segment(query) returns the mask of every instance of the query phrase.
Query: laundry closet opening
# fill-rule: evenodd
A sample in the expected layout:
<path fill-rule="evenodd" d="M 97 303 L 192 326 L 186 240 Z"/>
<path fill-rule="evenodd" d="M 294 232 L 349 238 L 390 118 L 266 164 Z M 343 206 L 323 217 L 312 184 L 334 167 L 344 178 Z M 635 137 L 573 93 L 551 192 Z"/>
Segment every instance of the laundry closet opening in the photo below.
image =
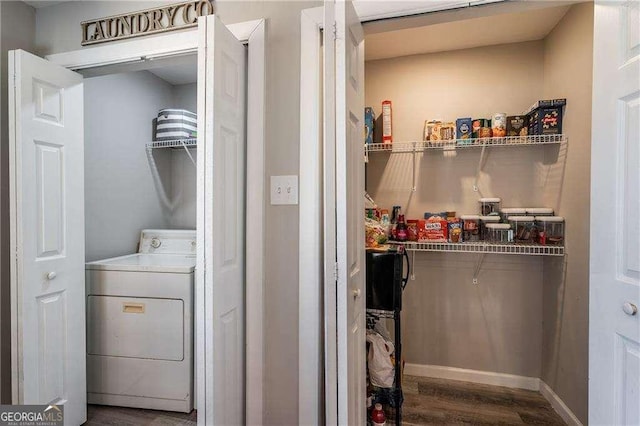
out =
<path fill-rule="evenodd" d="M 86 304 L 87 308 L 87 399 L 89 404 L 109 405 L 190 413 L 195 405 L 195 304 L 194 271 L 196 263 L 197 145 L 197 54 L 84 70 L 85 195 Z"/>

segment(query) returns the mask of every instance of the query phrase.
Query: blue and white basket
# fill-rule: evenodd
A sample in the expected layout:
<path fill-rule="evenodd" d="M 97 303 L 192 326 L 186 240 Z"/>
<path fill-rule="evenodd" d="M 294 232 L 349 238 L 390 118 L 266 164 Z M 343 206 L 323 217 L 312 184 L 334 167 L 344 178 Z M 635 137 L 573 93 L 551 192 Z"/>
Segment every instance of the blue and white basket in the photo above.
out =
<path fill-rule="evenodd" d="M 183 109 L 164 109 L 159 111 L 157 119 L 155 138 L 156 141 L 162 141 L 182 139 L 193 138 L 197 136 L 197 114 Z"/>

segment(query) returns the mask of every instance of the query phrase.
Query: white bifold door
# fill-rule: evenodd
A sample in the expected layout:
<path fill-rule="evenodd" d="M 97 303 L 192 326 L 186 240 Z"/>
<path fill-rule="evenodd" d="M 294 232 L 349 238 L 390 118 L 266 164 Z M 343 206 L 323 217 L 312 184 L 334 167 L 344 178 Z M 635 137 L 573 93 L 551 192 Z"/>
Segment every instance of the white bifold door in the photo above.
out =
<path fill-rule="evenodd" d="M 12 384 L 14 404 L 64 404 L 65 424 L 78 425 L 86 420 L 84 232 L 84 180 L 83 93 L 82 76 L 23 51 L 9 52 L 10 190 L 11 230 Z"/>
<path fill-rule="evenodd" d="M 86 315 L 85 304 L 83 88 L 81 75 L 20 50 L 9 52 L 10 178 L 11 240 L 12 387 L 14 404 L 64 404 L 65 425 L 79 425 L 86 421 Z M 196 274 L 196 341 L 198 420 L 199 425 L 232 425 L 244 423 L 245 319 L 244 313 L 246 126 L 246 49 L 215 16 L 199 18 L 198 67 L 197 261 Z"/>
<path fill-rule="evenodd" d="M 325 30 L 324 99 L 325 129 L 324 212 L 326 239 L 325 256 L 325 324 L 326 418 L 327 424 L 362 425 L 366 423 L 365 320 L 365 298 L 364 199 L 364 146 L 363 141 L 364 121 L 364 32 L 352 4 L 348 1 L 325 2 Z"/>
<path fill-rule="evenodd" d="M 640 311 L 640 198 L 640 3 L 636 0 L 621 1 L 595 1 L 592 146 L 591 181 L 591 208 L 589 348 L 589 423 L 593 425 L 640 425 Z"/>
<path fill-rule="evenodd" d="M 206 88 L 198 91 L 198 194 L 197 217 L 198 236 L 196 301 L 204 304 L 204 309 L 197 309 L 198 346 L 197 350 L 198 376 L 198 425 L 239 425 L 244 423 L 245 342 L 244 335 L 245 325 L 244 302 L 245 276 L 245 212 L 247 69 L 246 49 L 215 15 L 199 18 L 200 39 L 198 65 L 198 83 Z"/>

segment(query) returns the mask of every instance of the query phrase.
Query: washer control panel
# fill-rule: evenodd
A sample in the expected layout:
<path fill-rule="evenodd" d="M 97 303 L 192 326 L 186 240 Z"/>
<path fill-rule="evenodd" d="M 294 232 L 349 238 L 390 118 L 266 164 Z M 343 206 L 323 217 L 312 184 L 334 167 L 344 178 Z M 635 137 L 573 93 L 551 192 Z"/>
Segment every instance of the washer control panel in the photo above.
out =
<path fill-rule="evenodd" d="M 196 230 L 168 230 L 146 229 L 141 232 L 138 253 L 145 253 L 168 254 L 181 254 L 190 255 L 196 253 Z"/>

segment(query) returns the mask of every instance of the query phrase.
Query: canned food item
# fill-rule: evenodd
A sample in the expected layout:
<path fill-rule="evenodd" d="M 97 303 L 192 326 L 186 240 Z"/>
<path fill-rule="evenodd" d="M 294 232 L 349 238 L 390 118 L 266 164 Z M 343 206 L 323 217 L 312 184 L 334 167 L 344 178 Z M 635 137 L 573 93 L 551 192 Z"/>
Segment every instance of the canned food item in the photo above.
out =
<path fill-rule="evenodd" d="M 474 119 L 472 125 L 472 137 L 474 138 L 491 137 L 491 123 L 489 119 L 481 118 L 477 119 Z"/>
<path fill-rule="evenodd" d="M 495 113 L 492 118 L 492 133 L 493 137 L 505 137 L 506 135 L 507 116 L 506 113 Z"/>

